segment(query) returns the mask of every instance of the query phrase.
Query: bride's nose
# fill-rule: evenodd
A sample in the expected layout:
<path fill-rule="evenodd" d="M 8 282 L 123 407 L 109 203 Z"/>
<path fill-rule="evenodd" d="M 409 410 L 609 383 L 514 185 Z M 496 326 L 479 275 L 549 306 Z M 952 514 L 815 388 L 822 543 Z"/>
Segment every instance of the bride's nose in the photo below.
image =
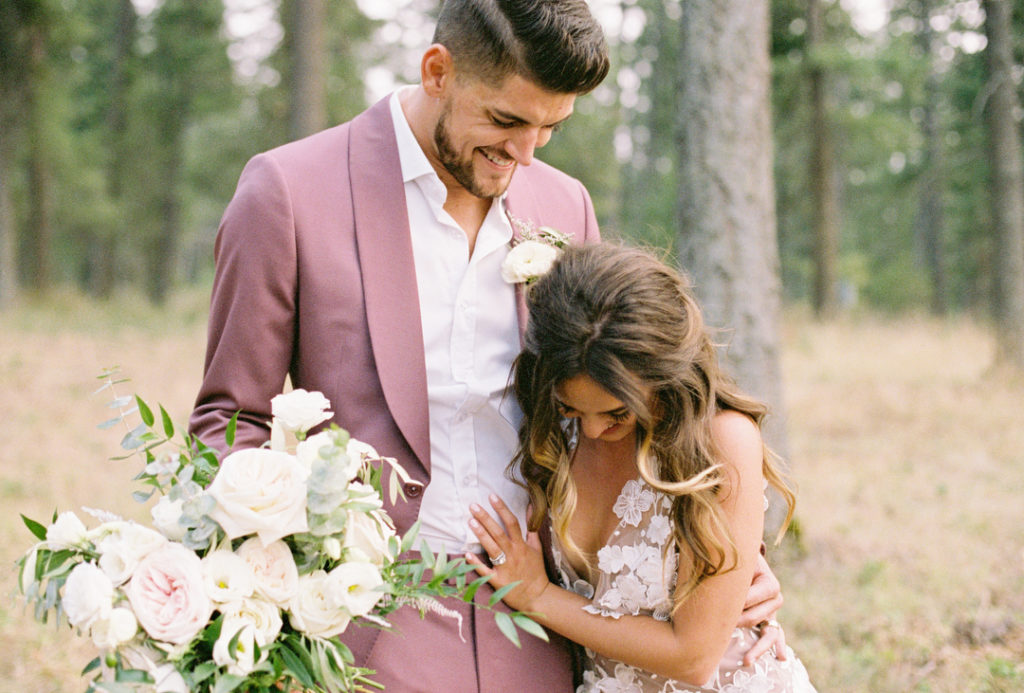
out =
<path fill-rule="evenodd" d="M 580 426 L 583 433 L 586 437 L 592 439 L 600 437 L 609 427 L 609 422 L 605 416 L 580 416 Z"/>

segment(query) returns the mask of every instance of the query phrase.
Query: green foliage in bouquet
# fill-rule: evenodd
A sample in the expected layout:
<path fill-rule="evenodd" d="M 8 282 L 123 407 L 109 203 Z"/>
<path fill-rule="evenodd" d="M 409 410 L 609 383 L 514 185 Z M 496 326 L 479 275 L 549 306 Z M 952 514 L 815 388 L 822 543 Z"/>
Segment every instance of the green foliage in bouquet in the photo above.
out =
<path fill-rule="evenodd" d="M 155 411 L 138 396 L 116 396 L 115 387 L 125 382 L 114 368 L 99 376 L 117 414 L 99 427 L 125 426 L 120 460 L 139 457 L 144 468 L 134 477 L 145 489 L 132 494 L 140 502 L 152 501 L 153 528 L 98 510 L 86 509 L 100 524 L 90 529 L 72 512 L 55 513 L 49 525 L 21 516 L 38 542 L 19 560 L 19 586 L 39 622 L 66 622 L 93 641 L 100 653 L 82 672 L 92 677 L 88 690 L 115 693 L 144 690 L 159 693 L 250 693 L 292 690 L 332 693 L 377 687 L 370 670 L 355 666 L 352 654 L 339 637 L 351 624 L 388 628 L 387 615 L 404 606 L 460 620 L 441 600 L 452 597 L 471 603 L 486 577 L 471 578 L 472 568 L 462 560 L 432 552 L 424 541 L 416 550 L 417 526 L 399 538 L 381 499 L 385 473 L 393 504 L 409 476 L 394 459 L 387 458 L 335 425 L 308 437 L 307 432 L 331 418 L 330 404 L 320 393 L 297 390 L 272 399 L 271 442 L 262 448 L 239 450 L 224 456 L 185 432 L 175 444 L 176 428 L 162 405 Z M 493 611 L 499 629 L 518 647 L 519 629 L 546 640 L 544 630 L 525 614 Z M 492 609 L 514 585 L 497 590 L 481 608 Z M 236 417 L 226 429 L 227 449 L 234 444 Z"/>

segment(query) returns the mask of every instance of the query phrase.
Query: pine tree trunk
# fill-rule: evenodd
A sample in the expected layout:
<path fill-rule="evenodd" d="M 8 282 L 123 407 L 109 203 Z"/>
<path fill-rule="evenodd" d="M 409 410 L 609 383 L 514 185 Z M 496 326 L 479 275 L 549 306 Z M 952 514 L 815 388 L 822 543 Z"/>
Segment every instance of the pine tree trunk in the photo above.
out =
<path fill-rule="evenodd" d="M 988 40 L 987 59 L 990 98 L 985 112 L 988 131 L 989 153 L 992 181 L 991 192 L 992 214 L 996 244 L 996 280 L 995 315 L 997 331 L 998 360 L 1024 370 L 1024 172 L 1019 130 L 1014 113 L 1021 108 L 1012 76 L 1013 48 L 1011 36 L 1011 6 L 1008 0 L 985 0 L 984 5 L 986 13 L 985 29 Z"/>
<path fill-rule="evenodd" d="M 948 304 L 943 237 L 945 224 L 945 213 L 942 199 L 944 184 L 944 163 L 942 139 L 939 122 L 939 102 L 942 93 L 939 76 L 934 65 L 934 32 L 930 25 L 931 0 L 921 0 L 920 7 L 921 30 L 918 37 L 921 48 L 929 62 L 929 73 L 925 82 L 925 101 L 923 109 L 922 132 L 925 142 L 925 157 L 919 191 L 918 236 L 925 266 L 929 276 L 931 291 L 930 309 L 933 315 L 942 316 L 946 314 Z"/>
<path fill-rule="evenodd" d="M 726 328 L 719 341 L 726 341 L 724 364 L 745 391 L 769 404 L 773 412 L 765 431 L 766 440 L 780 455 L 787 456 L 787 445 L 779 350 L 780 286 L 774 196 L 772 135 L 770 118 L 769 21 L 767 0 L 692 0 L 683 5 L 679 67 L 680 83 L 677 122 L 680 160 L 678 206 L 679 249 L 682 266 L 692 276 L 710 326 Z M 780 509 L 776 503 L 768 517 L 768 527 L 778 526 Z"/>
<path fill-rule="evenodd" d="M 52 279 L 52 232 L 51 196 L 52 178 L 46 145 L 46 126 L 48 115 L 43 104 L 43 92 L 47 88 L 46 73 L 46 35 L 41 27 L 31 27 L 28 54 L 29 72 L 32 76 L 27 82 L 24 109 L 28 143 L 28 218 L 23 238 L 19 244 L 19 263 L 24 285 L 35 291 L 42 291 L 50 286 Z"/>
<path fill-rule="evenodd" d="M 827 107 L 827 76 L 818 54 L 824 35 L 820 0 L 809 0 L 806 42 L 809 66 L 808 74 L 811 96 L 811 150 L 809 174 L 813 206 L 814 268 L 813 309 L 818 318 L 833 318 L 837 312 L 838 263 L 839 247 L 839 211 L 834 162 L 834 147 Z"/>
<path fill-rule="evenodd" d="M 324 50 L 324 37 L 325 7 L 324 0 L 292 0 L 287 5 L 290 16 L 286 26 L 290 34 L 288 38 L 291 59 L 290 72 L 291 97 L 289 107 L 289 134 L 291 139 L 298 139 L 323 129 L 326 125 L 327 116 L 326 103 L 326 56 Z"/>

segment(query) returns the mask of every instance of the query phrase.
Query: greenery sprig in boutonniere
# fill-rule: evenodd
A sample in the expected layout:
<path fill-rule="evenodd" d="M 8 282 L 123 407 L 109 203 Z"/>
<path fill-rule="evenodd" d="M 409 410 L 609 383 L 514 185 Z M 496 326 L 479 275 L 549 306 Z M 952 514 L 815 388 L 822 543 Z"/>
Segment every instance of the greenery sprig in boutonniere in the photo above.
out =
<path fill-rule="evenodd" d="M 522 283 L 529 285 L 549 271 L 563 248 L 571 241 L 569 235 L 547 226 L 537 226 L 533 223 L 510 216 L 511 223 L 518 233 L 518 240 L 513 240 L 513 246 L 501 266 L 502 277 L 506 282 L 514 284 Z"/>

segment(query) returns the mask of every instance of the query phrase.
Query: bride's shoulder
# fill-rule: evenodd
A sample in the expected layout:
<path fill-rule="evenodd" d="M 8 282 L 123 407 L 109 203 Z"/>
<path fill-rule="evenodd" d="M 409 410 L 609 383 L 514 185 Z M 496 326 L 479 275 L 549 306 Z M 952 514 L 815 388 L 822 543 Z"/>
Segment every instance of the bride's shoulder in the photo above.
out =
<path fill-rule="evenodd" d="M 725 410 L 716 414 L 712 421 L 711 428 L 712 436 L 718 452 L 722 457 L 721 461 L 740 470 L 760 473 L 764 452 L 760 431 L 757 425 L 750 417 L 737 411 Z"/>

